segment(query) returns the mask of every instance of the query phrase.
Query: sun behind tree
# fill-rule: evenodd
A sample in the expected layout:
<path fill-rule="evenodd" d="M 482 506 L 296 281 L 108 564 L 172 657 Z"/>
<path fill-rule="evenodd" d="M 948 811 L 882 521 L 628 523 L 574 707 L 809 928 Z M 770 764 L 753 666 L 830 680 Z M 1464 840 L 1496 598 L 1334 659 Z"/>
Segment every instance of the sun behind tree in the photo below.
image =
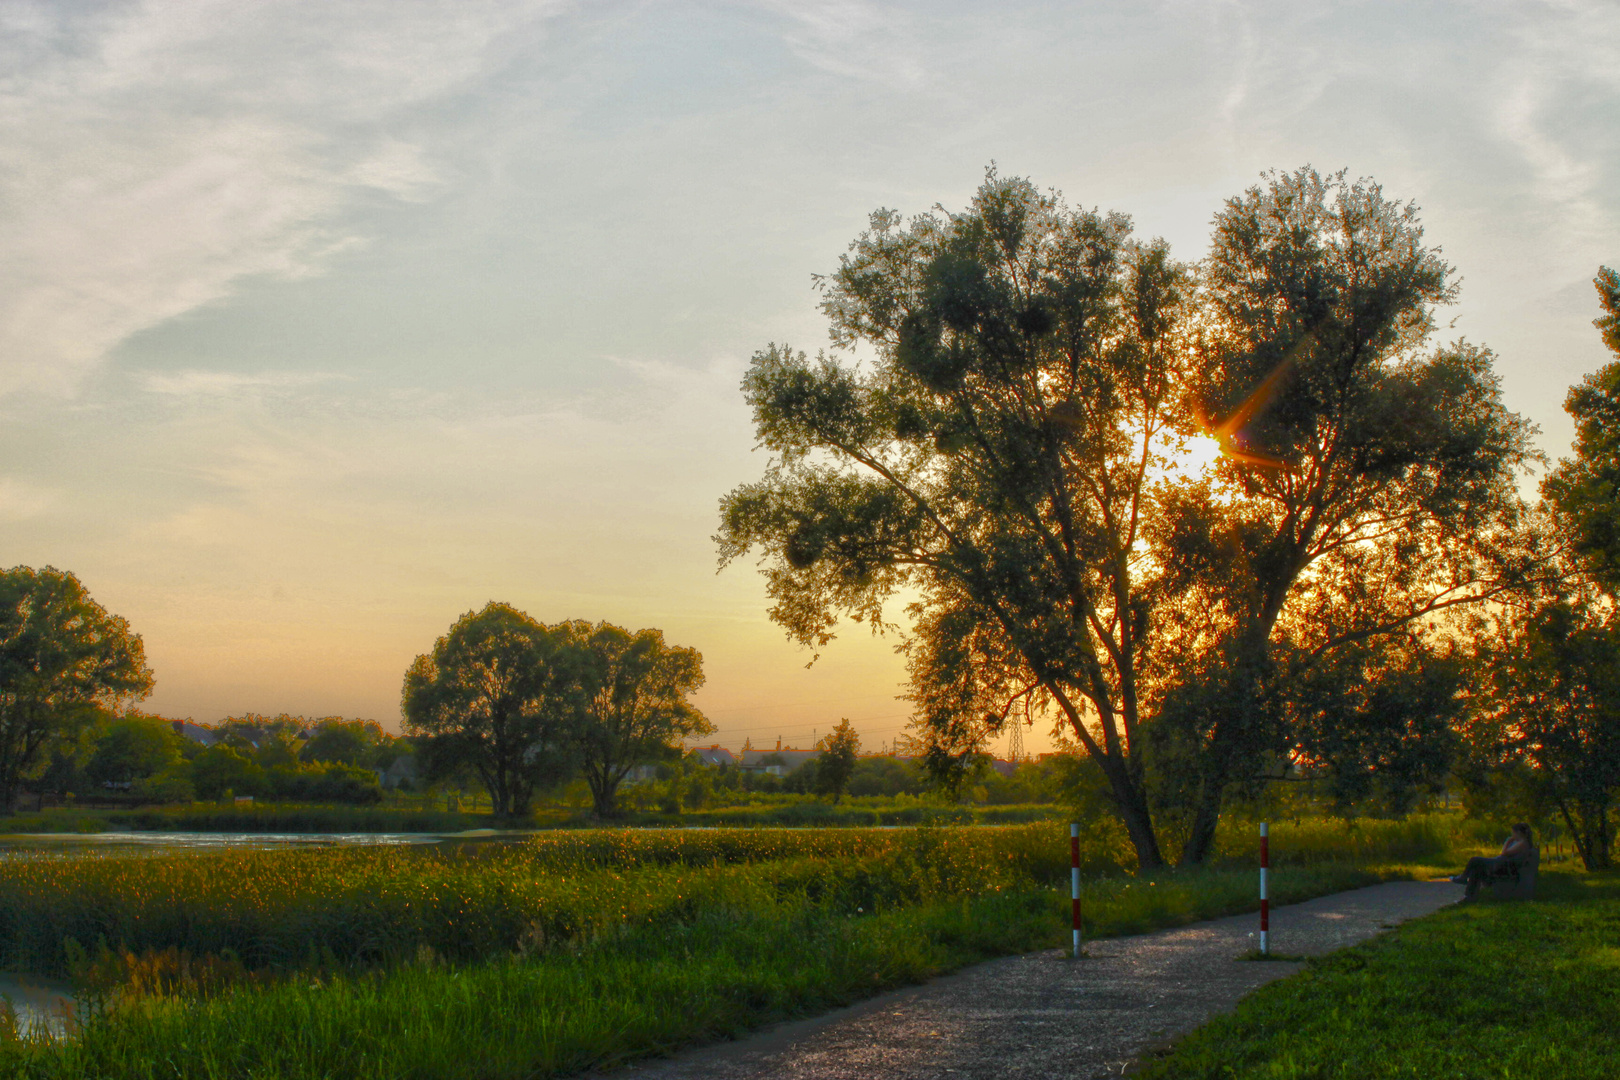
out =
<path fill-rule="evenodd" d="M 1414 207 L 1387 199 L 1376 183 L 1303 169 L 1273 174 L 1220 208 L 1210 256 L 1196 267 L 1174 261 L 1164 241 L 1135 239 L 1126 215 L 1074 208 L 1028 181 L 989 173 L 967 209 L 912 217 L 881 209 L 820 286 L 835 352 L 811 357 L 778 343 L 759 351 L 742 383 L 761 445 L 774 455 L 763 476 L 723 499 L 718 543 L 723 564 L 762 548 L 772 617 L 809 648 L 828 645 L 841 616 L 885 628 L 884 603 L 897 594 L 917 596 L 905 645 L 925 758 L 937 776 L 951 775 L 1026 708 L 1052 715 L 1098 765 L 1143 867 L 1164 862 L 1159 826 L 1173 823 L 1185 863 L 1208 857 L 1224 801 L 1301 761 L 1323 767 L 1372 738 L 1398 756 L 1419 749 L 1438 724 L 1426 692 L 1379 695 L 1415 712 L 1333 708 L 1332 695 L 1295 693 L 1324 666 L 1339 686 L 1401 682 L 1439 651 L 1443 613 L 1497 597 L 1533 572 L 1536 556 L 1521 542 L 1517 474 L 1534 456 L 1526 423 L 1503 408 L 1489 352 L 1463 342 L 1430 347 L 1434 306 L 1453 300 L 1452 269 L 1424 242 Z M 1202 470 L 1171 468 L 1183 441 L 1213 462 Z"/>

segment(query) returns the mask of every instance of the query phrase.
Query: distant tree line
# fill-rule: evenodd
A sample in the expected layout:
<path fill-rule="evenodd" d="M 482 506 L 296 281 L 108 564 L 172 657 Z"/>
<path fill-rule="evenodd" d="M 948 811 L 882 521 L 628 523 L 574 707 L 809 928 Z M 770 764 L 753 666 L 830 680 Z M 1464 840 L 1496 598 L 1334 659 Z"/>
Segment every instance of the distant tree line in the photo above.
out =
<path fill-rule="evenodd" d="M 231 717 L 206 730 L 208 743 L 177 731 L 177 721 L 132 710 L 106 716 L 56 744 L 26 787 L 39 795 L 125 797 L 135 801 L 182 802 L 244 796 L 292 801 L 368 804 L 381 800 L 378 773 L 414 750 L 407 741 L 389 734 L 375 721 L 329 717 L 310 720 L 286 715 Z"/>
<path fill-rule="evenodd" d="M 656 811 L 668 814 L 750 804 L 756 796 L 800 796 L 827 799 L 836 803 L 845 796 L 870 799 L 927 798 L 943 802 L 968 801 L 984 805 L 1065 804 L 1093 817 L 1095 778 L 1079 776 L 1081 760 L 1063 752 L 1045 755 L 1039 760 L 995 763 L 989 754 L 981 754 L 960 773 L 961 784 L 953 790 L 944 786 L 919 757 L 884 755 L 850 756 L 847 774 L 839 767 L 828 769 L 829 755 L 825 750 L 781 775 L 767 770 L 771 766 L 787 766 L 786 757 L 766 752 L 757 757 L 757 767 L 743 768 L 735 764 L 713 765 L 702 760 L 695 751 L 657 763 L 649 782 L 635 785 L 622 796 L 622 801 L 638 811 Z"/>

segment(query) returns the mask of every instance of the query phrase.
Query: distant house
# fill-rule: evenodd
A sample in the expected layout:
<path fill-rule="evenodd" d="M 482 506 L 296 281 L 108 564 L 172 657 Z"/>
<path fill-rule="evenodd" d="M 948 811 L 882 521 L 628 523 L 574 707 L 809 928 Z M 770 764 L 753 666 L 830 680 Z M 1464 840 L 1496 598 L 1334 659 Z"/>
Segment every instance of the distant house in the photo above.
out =
<path fill-rule="evenodd" d="M 631 785 L 656 779 L 658 766 L 654 764 L 642 764 L 634 766 L 625 774 L 622 783 Z"/>
<path fill-rule="evenodd" d="M 211 746 L 217 741 L 218 735 L 214 730 L 187 719 L 170 721 L 175 733 L 204 746 Z"/>
<path fill-rule="evenodd" d="M 693 748 L 689 751 L 699 764 L 714 767 L 735 766 L 736 757 L 727 749 L 716 744 L 711 746 Z M 658 779 L 659 763 L 645 763 L 633 767 L 626 775 L 623 782 L 630 785 Z"/>
<path fill-rule="evenodd" d="M 701 764 L 717 767 L 736 766 L 737 760 L 730 750 L 716 744 L 711 746 L 694 748 L 690 751 Z"/>
<path fill-rule="evenodd" d="M 818 758 L 822 751 L 779 747 L 771 750 L 744 749 L 739 767 L 746 771 L 758 771 L 775 776 L 783 776 L 794 771 L 806 762 Z"/>
<path fill-rule="evenodd" d="M 418 777 L 418 769 L 416 759 L 413 754 L 401 754 L 386 769 L 377 771 L 379 785 L 384 788 L 398 788 L 403 783 L 415 787 Z"/>
<path fill-rule="evenodd" d="M 1011 777 L 1017 768 L 1019 763 L 1011 760 L 992 759 L 989 766 L 1002 777 Z"/>

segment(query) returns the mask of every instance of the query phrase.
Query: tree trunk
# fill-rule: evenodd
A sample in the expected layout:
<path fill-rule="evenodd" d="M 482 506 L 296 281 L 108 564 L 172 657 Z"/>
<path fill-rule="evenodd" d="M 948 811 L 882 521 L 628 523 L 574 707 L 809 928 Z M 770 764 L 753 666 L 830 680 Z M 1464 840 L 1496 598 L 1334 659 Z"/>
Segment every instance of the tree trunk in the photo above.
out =
<path fill-rule="evenodd" d="M 1592 867 L 1592 859 L 1584 829 L 1577 821 L 1568 804 L 1563 798 L 1559 796 L 1558 803 L 1560 812 L 1564 819 L 1577 853 L 1583 864 L 1589 871 Z"/>
<path fill-rule="evenodd" d="M 1611 869 L 1611 833 L 1609 819 L 1609 806 L 1607 802 L 1599 803 L 1595 802 L 1584 807 L 1588 828 L 1591 834 L 1588 843 L 1590 857 L 1585 867 L 1590 871 Z"/>
<path fill-rule="evenodd" d="M 1185 866 L 1202 866 L 1213 852 L 1225 791 L 1235 774 L 1240 774 L 1264 744 L 1259 699 L 1269 661 L 1269 636 L 1281 608 L 1281 590 L 1239 644 L 1224 708 L 1219 711 L 1206 748 L 1202 752 L 1203 764 L 1193 822 L 1178 864 Z"/>
<path fill-rule="evenodd" d="M 1187 841 L 1179 860 L 1180 866 L 1202 866 L 1212 853 L 1218 829 L 1224 779 L 1220 776 L 1212 777 L 1206 776 L 1200 786 L 1199 796 Z"/>
<path fill-rule="evenodd" d="M 1142 785 L 1131 776 L 1128 766 L 1124 761 L 1103 757 L 1098 759 L 1110 783 L 1117 808 L 1138 859 L 1139 869 L 1155 869 L 1164 866 L 1164 860 L 1160 849 Z"/>
<path fill-rule="evenodd" d="M 604 819 L 609 819 L 617 815 L 615 801 L 617 784 L 610 781 L 607 777 L 603 777 L 598 783 L 591 783 L 595 812 L 598 817 Z"/>
<path fill-rule="evenodd" d="M 588 765 L 584 770 L 584 776 L 592 796 L 594 814 L 601 819 L 613 818 L 616 814 L 615 797 L 619 783 L 612 778 L 612 770 L 605 765 L 595 767 Z"/>
<path fill-rule="evenodd" d="M 497 765 L 495 773 L 495 785 L 491 792 L 492 800 L 492 812 L 495 817 L 500 818 L 507 816 L 510 803 L 509 785 L 505 765 L 502 763 Z"/>

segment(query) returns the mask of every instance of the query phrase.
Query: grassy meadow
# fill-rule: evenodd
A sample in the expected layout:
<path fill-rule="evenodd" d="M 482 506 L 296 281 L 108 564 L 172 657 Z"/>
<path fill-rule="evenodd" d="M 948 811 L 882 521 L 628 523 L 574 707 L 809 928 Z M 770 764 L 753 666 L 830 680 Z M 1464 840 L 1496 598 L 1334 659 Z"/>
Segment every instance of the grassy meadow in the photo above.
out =
<path fill-rule="evenodd" d="M 1055 822 L 973 828 L 616 830 L 557 831 L 503 843 L 152 855 L 22 856 L 0 862 L 0 966 L 73 978 L 82 1000 L 77 1035 L 62 1043 L 25 1033 L 0 1043 L 7 1072 L 19 1076 L 502 1077 L 559 1075 L 650 1055 L 832 1007 L 992 956 L 1059 945 L 1067 938 L 1067 829 Z M 1254 843 L 1246 825 L 1229 829 L 1221 863 L 1199 872 L 1130 876 L 1123 839 L 1109 830 L 1087 836 L 1082 851 L 1087 932 L 1094 936 L 1139 931 L 1255 908 Z M 1308 821 L 1274 826 L 1274 896 L 1279 903 L 1361 885 L 1452 859 L 1469 836 L 1446 817 L 1361 824 Z"/>

